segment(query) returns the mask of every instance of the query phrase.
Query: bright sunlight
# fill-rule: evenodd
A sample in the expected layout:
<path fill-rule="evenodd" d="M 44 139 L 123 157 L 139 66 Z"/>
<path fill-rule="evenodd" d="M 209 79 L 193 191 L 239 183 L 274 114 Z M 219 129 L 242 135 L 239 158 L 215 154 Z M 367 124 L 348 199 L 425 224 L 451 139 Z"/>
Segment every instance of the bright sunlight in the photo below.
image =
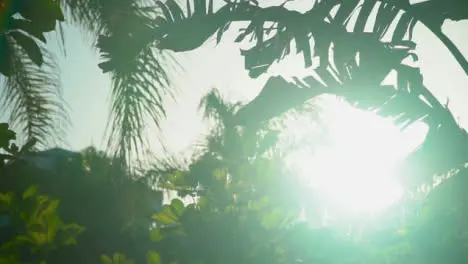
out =
<path fill-rule="evenodd" d="M 346 103 L 335 98 L 324 98 L 323 103 L 323 115 L 324 125 L 326 129 L 324 143 L 314 147 L 313 154 L 304 147 L 291 155 L 293 169 L 297 171 L 304 183 L 314 189 L 314 195 L 318 192 L 321 199 L 330 208 L 352 214 L 381 212 L 396 202 L 402 197 L 403 191 L 396 179 L 395 170 L 401 161 L 422 143 L 427 129 L 423 123 L 417 123 L 402 131 L 395 125 L 391 119 L 385 119 L 374 113 L 359 110 Z M 303 131 L 296 131 L 296 133 L 303 133 Z"/>

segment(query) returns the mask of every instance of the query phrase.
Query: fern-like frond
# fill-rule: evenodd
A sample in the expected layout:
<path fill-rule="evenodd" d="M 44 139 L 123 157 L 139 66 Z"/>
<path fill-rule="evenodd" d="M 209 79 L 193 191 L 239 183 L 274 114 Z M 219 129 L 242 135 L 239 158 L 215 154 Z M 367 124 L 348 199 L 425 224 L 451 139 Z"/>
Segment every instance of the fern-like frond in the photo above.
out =
<path fill-rule="evenodd" d="M 144 131 L 148 126 L 148 122 L 155 122 L 158 126 L 161 119 L 165 116 L 165 112 L 162 102 L 163 96 L 169 94 L 169 82 L 162 65 L 158 63 L 163 55 L 156 50 L 152 46 L 148 46 L 142 51 L 132 63 L 126 64 L 127 68 L 116 69 L 112 77 L 113 83 L 111 112 L 109 122 L 107 127 L 108 141 L 108 147 L 113 153 L 125 158 L 128 163 L 135 154 L 138 157 L 142 150 L 141 148 L 146 142 Z"/>
<path fill-rule="evenodd" d="M 386 102 L 396 93 L 395 89 L 380 85 L 391 70 L 406 69 L 400 65 L 404 58 L 409 56 L 418 57 L 410 52 L 417 45 L 411 41 L 412 31 L 418 18 L 408 1 L 380 1 L 374 0 L 341 2 L 341 1 L 330 0 L 317 2 L 312 9 L 304 13 L 287 10 L 281 6 L 262 8 L 248 2 L 236 3 L 229 2 L 215 14 L 205 14 L 203 23 L 211 23 L 211 27 L 199 25 L 193 17 L 181 18 L 177 20 L 166 19 L 170 16 L 170 7 L 165 12 L 166 23 L 161 24 L 160 28 L 165 34 L 161 43 L 171 43 L 168 47 L 177 51 L 197 47 L 203 42 L 199 39 L 191 43 L 191 37 L 181 45 L 180 37 L 185 33 L 189 35 L 196 34 L 200 36 L 211 35 L 217 30 L 222 32 L 224 24 L 234 21 L 250 20 L 250 23 L 235 41 L 241 41 L 250 36 L 257 40 L 256 46 L 242 52 L 245 58 L 245 65 L 251 76 L 255 77 L 267 71 L 271 64 L 290 53 L 290 44 L 295 41 L 297 53 L 303 53 L 306 66 L 312 66 L 312 54 L 320 58 L 320 65 L 316 72 L 321 72 L 319 83 L 314 78 L 314 85 L 318 85 L 323 92 L 342 95 L 359 104 L 360 107 L 377 109 L 387 103 L 386 109 L 390 109 L 389 105 L 395 105 L 406 96 L 402 94 L 390 104 Z M 257 111 L 248 111 L 250 106 L 244 107 L 237 116 L 244 116 L 243 120 L 252 119 L 253 113 L 266 114 L 264 110 L 273 98 L 292 98 L 292 94 L 277 95 L 278 85 L 268 84 L 268 96 L 262 91 L 255 101 Z M 265 22 L 274 22 L 275 32 L 274 36 L 264 41 Z M 378 7 L 373 32 L 366 32 L 366 26 L 375 7 Z M 397 120 L 411 123 L 429 113 L 419 112 L 410 118 L 408 114 Z M 313 95 L 317 93 L 296 89 L 293 94 L 303 98 L 295 103 L 309 99 L 306 94 Z M 387 34 L 391 34 L 391 42 L 383 44 L 381 40 Z M 419 111 L 426 110 L 432 112 L 425 102 Z M 398 116 L 402 112 L 388 111 L 388 115 Z M 333 8 L 338 8 L 336 15 L 330 16 Z M 395 22 L 397 26 L 393 32 L 388 31 Z M 257 121 L 268 120 L 269 116 L 263 116 Z M 407 93 L 407 89 L 401 88 L 398 92 Z M 354 24 L 350 25 L 352 17 L 356 18 Z M 355 61 L 356 56 L 360 57 L 360 63 Z M 313 37 L 314 47 L 309 45 Z M 411 90 L 411 96 L 419 96 Z M 332 87 L 342 87 L 335 91 Z M 330 49 L 334 51 L 330 57 Z M 323 81 L 328 84 L 323 86 Z M 290 108 L 286 107 L 281 112 Z M 403 113 L 407 110 L 400 109 Z"/>
<path fill-rule="evenodd" d="M 151 2 L 146 0 L 123 0 L 119 1 L 105 0 L 61 0 L 62 7 L 73 22 L 97 37 L 101 33 L 113 33 L 122 22 L 122 20 L 125 20 L 132 24 L 132 20 L 128 20 L 128 16 L 133 16 L 142 12 L 146 9 L 140 9 L 142 6 Z"/>
<path fill-rule="evenodd" d="M 396 118 L 396 122 L 406 127 L 416 121 L 424 119 L 430 126 L 435 128 L 444 121 L 446 111 L 424 85 L 419 69 L 402 64 L 403 59 L 413 55 L 411 51 L 414 47 L 413 43 L 408 42 L 406 47 L 399 43 L 382 43 L 377 40 L 369 40 L 367 35 L 359 37 L 350 38 L 346 45 L 337 45 L 329 58 L 330 65 L 340 65 L 340 67 L 317 67 L 315 76 L 311 75 L 301 79 L 297 79 L 293 82 L 288 82 L 280 77 L 271 77 L 257 97 L 237 113 L 238 122 L 245 123 L 251 120 L 258 122 L 263 122 L 288 110 L 296 108 L 308 100 L 322 94 L 331 94 L 343 97 L 352 104 L 362 109 L 376 111 L 382 116 Z M 382 81 L 392 70 L 396 70 L 398 82 L 393 85 L 382 85 Z M 359 48 L 362 41 L 366 44 L 366 49 Z M 271 107 L 271 101 L 277 101 L 278 103 Z M 349 53 L 348 56 L 342 56 L 343 53 Z M 276 111 L 269 111 L 274 107 Z"/>
<path fill-rule="evenodd" d="M 411 38 L 414 27 L 418 21 L 424 23 L 447 47 L 464 70 L 468 73 L 468 62 L 456 47 L 442 32 L 440 27 L 428 22 L 428 18 L 421 15 L 416 4 L 411 6 L 408 1 L 366 0 L 362 2 L 357 0 L 343 1 L 327 0 L 318 2 L 309 10 L 303 13 L 286 9 L 282 6 L 262 7 L 248 1 L 234 2 L 228 2 L 215 13 L 207 13 L 199 12 L 197 16 L 180 16 L 176 20 L 168 3 L 164 8 L 163 15 L 156 19 L 159 24 L 159 41 L 160 47 L 177 51 L 184 51 L 196 48 L 203 44 L 206 40 L 218 31 L 218 42 L 229 23 L 239 21 L 250 21 L 244 32 L 240 33 L 236 41 L 242 41 L 248 37 L 256 39 L 257 45 L 241 52 L 245 58 L 245 66 L 252 77 L 256 77 L 266 72 L 273 62 L 281 59 L 291 52 L 291 43 L 295 42 L 297 53 L 302 53 L 304 57 L 305 67 L 312 66 L 312 54 L 320 58 L 320 64 L 323 68 L 328 66 L 328 53 L 331 45 L 341 41 L 345 37 L 353 33 L 363 34 L 366 26 L 369 22 L 372 12 L 378 5 L 373 34 L 377 38 L 381 38 L 387 33 L 391 34 L 393 42 L 402 41 L 407 35 Z M 266 32 L 274 32 L 274 36 L 266 39 Z M 393 32 L 388 32 L 394 22 L 397 26 Z M 265 27 L 266 22 L 274 22 L 272 27 Z M 351 25 L 352 17 L 356 17 L 355 23 Z M 314 41 L 314 48 L 310 44 L 312 37 Z M 332 17 L 332 10 L 337 10 L 336 14 Z M 437 14 L 439 10 L 431 10 Z M 205 1 L 193 1 L 196 3 Z M 351 28 L 350 32 L 346 29 Z"/>
<path fill-rule="evenodd" d="M 10 58 L 12 73 L 10 77 L 3 79 L 3 85 L 0 97 L 0 103 L 2 110 L 10 113 L 9 119 L 14 129 L 23 134 L 26 140 L 30 140 L 34 138 L 38 141 L 37 147 L 43 148 L 52 146 L 58 143 L 64 143 L 65 136 L 65 132 L 70 123 L 67 114 L 68 110 L 62 96 L 60 83 L 59 70 L 52 55 L 42 48 L 43 59 L 43 63 L 41 67 L 37 66 L 29 57 L 25 50 L 17 44 L 14 39 L 9 38 L 10 50 Z"/>
<path fill-rule="evenodd" d="M 200 102 L 199 107 L 200 110 L 203 111 L 205 118 L 212 118 L 218 121 L 223 122 L 229 122 L 230 118 L 232 120 L 234 114 L 238 105 L 236 104 L 232 104 L 223 99 L 218 89 L 214 88 L 214 89 L 204 96 Z"/>
<path fill-rule="evenodd" d="M 160 122 L 165 116 L 162 102 L 164 95 L 169 95 L 170 82 L 166 73 L 168 69 L 174 66 L 172 58 L 166 52 L 158 52 L 154 47 L 155 33 L 153 24 L 158 10 L 154 1 L 144 0 L 124 0 L 120 1 L 100 0 L 61 0 L 64 6 L 75 23 L 79 24 L 97 40 L 97 46 L 101 51 L 102 62 L 98 66 L 105 72 L 110 72 L 112 80 L 111 111 L 107 129 L 109 151 L 124 158 L 128 164 L 131 159 L 138 157 L 145 142 L 144 129 L 148 126 L 148 122 L 154 122 L 158 127 Z"/>

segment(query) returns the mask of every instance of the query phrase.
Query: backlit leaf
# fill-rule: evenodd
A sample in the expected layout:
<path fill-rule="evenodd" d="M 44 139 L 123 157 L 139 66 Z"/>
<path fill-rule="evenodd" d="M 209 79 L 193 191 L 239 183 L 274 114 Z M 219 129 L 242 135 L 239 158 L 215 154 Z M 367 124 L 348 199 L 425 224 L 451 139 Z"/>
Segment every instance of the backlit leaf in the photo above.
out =
<path fill-rule="evenodd" d="M 158 253 L 154 251 L 150 251 L 149 253 L 148 251 L 147 258 L 147 264 L 161 264 L 161 261 L 160 257 Z"/>
<path fill-rule="evenodd" d="M 151 240 L 155 242 L 156 242 L 160 241 L 164 239 L 164 237 L 161 233 L 160 229 L 159 228 L 155 228 L 151 230 Z"/>
<path fill-rule="evenodd" d="M 183 202 L 179 199 L 176 198 L 171 201 L 171 206 L 174 210 L 175 213 L 179 216 L 183 214 L 184 210 L 184 206 Z"/>
<path fill-rule="evenodd" d="M 100 258 L 103 264 L 111 264 L 113 263 L 111 258 L 109 256 L 105 255 L 101 255 Z"/>
<path fill-rule="evenodd" d="M 22 196 L 23 201 L 24 200 L 32 196 L 37 193 L 38 189 L 38 186 L 31 186 L 25 190 Z"/>

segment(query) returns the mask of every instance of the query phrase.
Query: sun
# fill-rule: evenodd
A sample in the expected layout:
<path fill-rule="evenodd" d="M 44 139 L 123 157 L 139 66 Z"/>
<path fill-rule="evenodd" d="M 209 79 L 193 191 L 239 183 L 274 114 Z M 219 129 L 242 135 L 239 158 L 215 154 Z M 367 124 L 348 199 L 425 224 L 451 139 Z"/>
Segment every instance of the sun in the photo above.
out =
<path fill-rule="evenodd" d="M 399 163 L 419 145 L 424 139 L 427 128 L 423 123 L 417 123 L 403 131 L 394 124 L 393 120 L 383 118 L 374 113 L 357 109 L 346 103 L 335 98 L 323 98 L 323 112 L 322 117 L 326 131 L 326 143 L 315 146 L 314 154 L 305 154 L 307 146 L 291 154 L 292 166 L 303 182 L 309 186 L 315 197 L 319 194 L 320 200 L 328 206 L 338 210 L 350 213 L 376 213 L 384 210 L 399 200 L 402 196 L 404 191 L 397 181 L 395 172 Z M 303 130 L 296 132 L 303 134 Z"/>

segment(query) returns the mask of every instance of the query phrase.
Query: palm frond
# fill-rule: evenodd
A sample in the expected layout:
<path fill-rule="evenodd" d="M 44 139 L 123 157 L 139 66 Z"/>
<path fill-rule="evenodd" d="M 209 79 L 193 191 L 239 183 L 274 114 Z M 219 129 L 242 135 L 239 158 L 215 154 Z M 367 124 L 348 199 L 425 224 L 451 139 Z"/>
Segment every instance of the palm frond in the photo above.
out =
<path fill-rule="evenodd" d="M 395 118 L 397 123 L 403 126 L 407 126 L 419 120 L 425 120 L 430 127 L 437 128 L 446 118 L 446 110 L 424 85 L 419 69 L 401 63 L 404 59 L 413 55 L 411 51 L 414 46 L 410 41 L 405 48 L 399 43 L 382 43 L 376 40 L 372 41 L 364 35 L 362 41 L 356 36 L 347 40 L 347 45 L 336 45 L 333 52 L 329 58 L 330 64 L 341 66 L 327 68 L 319 67 L 315 70 L 316 74 L 289 82 L 280 77 L 271 77 L 258 96 L 237 113 L 238 122 L 243 124 L 252 120 L 256 122 L 263 122 L 301 105 L 308 100 L 322 94 L 331 94 L 343 97 L 352 104 L 362 109 L 376 111 L 382 116 Z M 397 82 L 394 86 L 381 84 L 384 79 L 393 69 L 397 72 Z M 356 43 L 362 43 L 366 44 L 364 49 Z M 272 107 L 271 101 L 279 102 Z"/>
<path fill-rule="evenodd" d="M 291 52 L 290 44 L 294 41 L 296 46 L 297 53 L 302 53 L 304 57 L 305 67 L 312 66 L 312 50 L 320 59 L 320 64 L 323 68 L 328 66 L 328 52 L 331 45 L 354 33 L 359 34 L 364 33 L 366 25 L 369 21 L 373 9 L 378 3 L 377 15 L 374 24 L 374 34 L 378 39 L 387 34 L 393 23 L 397 24 L 395 30 L 391 33 L 393 42 L 402 41 L 408 33 L 411 38 L 414 27 L 418 21 L 424 23 L 447 47 L 468 75 L 468 62 L 456 47 L 442 32 L 440 27 L 435 26 L 429 22 L 416 11 L 416 6 L 410 5 L 408 1 L 365 0 L 361 6 L 360 1 L 344 1 L 329 0 L 316 3 L 313 8 L 304 13 L 289 10 L 281 6 L 263 8 L 247 1 L 238 3 L 228 2 L 215 13 L 203 13 L 204 9 L 200 7 L 199 16 L 179 16 L 176 20 L 167 3 L 163 15 L 157 19 L 160 33 L 158 41 L 161 48 L 170 49 L 176 51 L 184 51 L 193 49 L 203 44 L 210 37 L 218 31 L 218 40 L 229 23 L 237 21 L 250 21 L 249 25 L 238 37 L 235 41 L 241 41 L 248 37 L 256 39 L 257 43 L 254 47 L 241 52 L 245 58 L 245 67 L 250 73 L 251 77 L 256 77 L 266 72 L 273 62 L 279 60 Z M 265 28 L 266 21 L 275 23 L 274 36 L 265 40 L 265 32 L 271 30 Z M 335 7 L 339 8 L 336 15 L 331 17 L 331 12 Z M 356 22 L 350 26 L 352 16 L 357 16 Z M 315 40 L 313 50 L 310 44 L 311 37 Z M 352 28 L 351 32 L 346 31 L 348 27 Z M 195 7 L 199 1 L 195 1 Z M 403 15 L 399 15 L 403 11 Z"/>
<path fill-rule="evenodd" d="M 30 58 L 25 50 L 15 42 L 14 38 L 9 38 L 10 50 L 10 59 L 12 72 L 11 76 L 3 79 L 3 88 L 0 98 L 2 110 L 10 113 L 10 121 L 13 127 L 18 131 L 23 134 L 26 140 L 36 139 L 38 143 L 37 147 L 49 147 L 59 143 L 64 143 L 65 132 L 69 125 L 68 110 L 62 96 L 60 83 L 59 70 L 51 54 L 42 47 L 43 63 L 40 67 L 34 62 Z"/>
<path fill-rule="evenodd" d="M 61 4 L 66 13 L 70 16 L 73 22 L 79 25 L 84 29 L 90 32 L 95 36 L 97 36 L 101 33 L 107 33 L 114 32 L 119 24 L 129 15 L 134 15 L 138 10 L 139 5 L 150 2 L 151 1 L 129 0 L 116 1 L 108 0 L 61 0 Z"/>
<path fill-rule="evenodd" d="M 134 154 L 138 158 L 142 150 L 141 148 L 146 142 L 144 131 L 149 121 L 159 124 L 165 113 L 162 103 L 163 96 L 169 84 L 162 65 L 158 64 L 161 54 L 155 51 L 153 47 L 149 46 L 139 54 L 137 59 L 132 63 L 127 65 L 128 69 L 116 69 L 113 76 L 112 104 L 109 122 L 107 127 L 108 141 L 109 149 L 118 155 L 125 158 L 128 164 Z"/>
<path fill-rule="evenodd" d="M 125 0 L 121 1 L 99 0 L 63 0 L 62 2 L 72 19 L 95 37 L 103 60 L 99 65 L 103 72 L 110 72 L 113 83 L 112 87 L 110 119 L 107 128 L 109 151 L 120 156 L 125 159 L 127 165 L 133 158 L 139 158 L 145 139 L 144 130 L 149 122 L 154 122 L 158 127 L 160 122 L 165 116 L 162 100 L 164 96 L 172 95 L 167 69 L 175 66 L 170 55 L 165 52 L 158 52 L 154 46 L 154 30 L 152 24 L 157 11 L 153 1 L 145 0 Z"/>
<path fill-rule="evenodd" d="M 238 105 L 236 104 L 232 104 L 223 99 L 218 89 L 214 88 L 202 98 L 199 105 L 199 109 L 203 111 L 204 117 L 208 119 L 212 118 L 218 121 L 223 122 L 229 122 L 228 120 L 232 118 L 235 111 Z"/>
<path fill-rule="evenodd" d="M 297 109 L 304 105 L 305 102 L 314 97 L 322 93 L 323 89 L 312 88 L 297 78 L 294 82 L 289 82 L 279 76 L 274 76 L 269 79 L 257 97 L 239 110 L 236 114 L 235 118 L 237 123 L 241 125 L 252 126 L 255 124 L 266 122 L 272 118 L 277 117 L 290 110 L 291 109 Z"/>

